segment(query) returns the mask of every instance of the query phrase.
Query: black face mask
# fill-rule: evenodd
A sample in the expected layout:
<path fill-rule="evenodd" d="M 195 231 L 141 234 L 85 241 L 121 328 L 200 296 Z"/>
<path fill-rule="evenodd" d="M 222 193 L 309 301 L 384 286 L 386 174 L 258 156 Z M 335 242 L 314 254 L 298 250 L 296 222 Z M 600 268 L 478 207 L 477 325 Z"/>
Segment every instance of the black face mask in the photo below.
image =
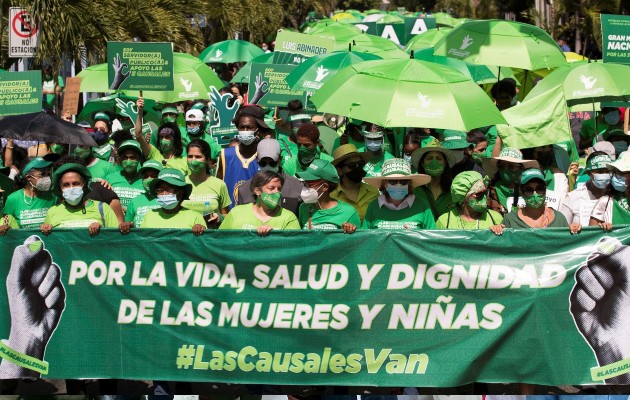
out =
<path fill-rule="evenodd" d="M 358 183 L 362 181 L 362 179 L 368 174 L 361 167 L 357 167 L 349 172 L 343 174 L 352 182 L 357 183 Z"/>
<path fill-rule="evenodd" d="M 554 153 L 552 152 L 538 152 L 536 156 L 537 161 L 539 162 L 541 166 L 545 167 L 549 167 L 552 166 L 554 159 Z"/>

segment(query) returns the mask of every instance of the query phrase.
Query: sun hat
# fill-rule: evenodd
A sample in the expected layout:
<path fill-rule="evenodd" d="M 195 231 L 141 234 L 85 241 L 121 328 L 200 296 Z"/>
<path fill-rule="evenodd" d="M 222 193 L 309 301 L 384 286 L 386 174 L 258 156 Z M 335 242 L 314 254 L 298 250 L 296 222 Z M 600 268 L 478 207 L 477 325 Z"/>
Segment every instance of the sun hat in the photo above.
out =
<path fill-rule="evenodd" d="M 460 173 L 453 179 L 451 187 L 451 200 L 454 204 L 458 204 L 465 200 L 469 193 L 478 193 L 486 188 L 482 175 L 475 171 L 465 171 Z"/>
<path fill-rule="evenodd" d="M 268 125 L 266 124 L 265 119 L 265 114 L 262 108 L 256 105 L 249 105 L 240 109 L 236 114 L 233 121 L 236 126 L 238 121 L 242 116 L 247 115 L 252 117 L 255 119 L 259 126 L 265 129 L 270 129 Z"/>
<path fill-rule="evenodd" d="M 445 148 L 442 145 L 437 139 L 433 138 L 433 139 L 426 143 L 425 147 L 420 148 L 415 150 L 411 156 L 411 165 L 417 168 L 422 158 L 425 154 L 429 152 L 434 151 L 441 153 L 444 157 L 448 163 L 449 167 L 455 165 L 455 155 L 452 151 Z"/>
<path fill-rule="evenodd" d="M 482 166 L 488 177 L 494 177 L 498 170 L 497 163 L 499 161 L 504 161 L 523 165 L 523 169 L 535 168 L 539 168 L 539 163 L 535 160 L 524 160 L 522 153 L 518 149 L 506 147 L 505 146 L 497 157 L 487 158 L 482 158 Z"/>
<path fill-rule="evenodd" d="M 424 185 L 430 182 L 431 178 L 430 176 L 423 174 L 411 174 L 411 167 L 409 163 L 403 159 L 396 158 L 384 160 L 381 171 L 381 176 L 375 177 L 364 178 L 364 181 L 370 185 L 380 189 L 383 181 L 396 178 L 403 179 L 410 179 L 413 188 Z"/>
<path fill-rule="evenodd" d="M 340 146 L 335 149 L 333 153 L 333 159 L 331 162 L 332 165 L 337 166 L 347 159 L 354 157 L 359 157 L 366 163 L 370 160 L 372 156 L 372 152 L 358 152 L 357 147 L 353 144 L 349 143 Z"/>
<path fill-rule="evenodd" d="M 585 170 L 588 172 L 601 169 L 606 169 L 608 164 L 613 162 L 612 158 L 607 154 L 601 154 L 591 157 L 587 158 Z"/>
<path fill-rule="evenodd" d="M 265 158 L 270 158 L 277 161 L 280 159 L 280 154 L 281 154 L 279 142 L 275 139 L 267 138 L 260 141 L 257 146 L 257 160 L 259 161 Z"/>
<path fill-rule="evenodd" d="M 52 163 L 52 161 L 48 160 L 46 160 L 42 157 L 36 157 L 28 163 L 26 165 L 20 175 L 24 178 L 32 169 L 40 169 L 49 167 Z"/>
<path fill-rule="evenodd" d="M 70 172 L 75 172 L 82 176 L 86 183 L 84 187 L 84 195 L 89 192 L 90 184 L 92 176 L 88 169 L 83 165 L 76 163 L 66 163 L 61 166 L 53 173 L 52 180 L 52 185 L 51 189 L 56 196 L 61 196 L 61 191 L 59 187 L 59 182 L 61 178 L 65 173 Z"/>
<path fill-rule="evenodd" d="M 336 169 L 330 162 L 320 159 L 315 159 L 306 169 L 305 171 L 298 172 L 296 173 L 298 177 L 305 181 L 313 181 L 322 180 L 334 183 L 339 183 L 339 177 L 337 173 Z"/>
<path fill-rule="evenodd" d="M 521 175 L 520 180 L 520 184 L 523 185 L 534 179 L 536 179 L 541 180 L 544 184 L 546 181 L 543 173 L 539 168 L 535 167 L 533 168 L 529 168 L 524 170 Z"/>
<path fill-rule="evenodd" d="M 186 122 L 202 122 L 204 119 L 204 115 L 202 111 L 198 109 L 191 109 L 186 112 L 185 118 Z"/>
<path fill-rule="evenodd" d="M 163 170 L 163 168 L 162 163 L 157 161 L 153 159 L 149 159 L 142 164 L 141 168 L 138 169 L 141 174 L 144 170 L 149 169 L 157 170 L 159 172 Z"/>
<path fill-rule="evenodd" d="M 119 156 L 124 150 L 128 150 L 128 149 L 136 151 L 139 155 L 140 161 L 142 161 L 145 159 L 141 146 L 139 142 L 135 140 L 128 140 L 124 142 L 119 146 L 117 152 Z"/>
<path fill-rule="evenodd" d="M 152 180 L 150 184 L 149 191 L 152 197 L 156 197 L 156 189 L 160 182 L 165 182 L 173 186 L 184 188 L 184 196 L 182 201 L 188 199 L 192 191 L 192 185 L 186 182 L 184 175 L 180 170 L 170 168 L 166 168 L 159 172 L 158 177 Z"/>
<path fill-rule="evenodd" d="M 626 151 L 627 152 L 622 152 L 619 156 L 617 160 L 611 162 L 606 165 L 609 170 L 617 169 L 621 172 L 630 172 L 630 152 Z"/>
<path fill-rule="evenodd" d="M 465 149 L 476 146 L 472 143 L 469 143 L 466 139 L 467 135 L 466 132 L 448 129 L 443 131 L 443 141 L 441 142 L 443 147 L 450 150 L 461 150 Z"/>

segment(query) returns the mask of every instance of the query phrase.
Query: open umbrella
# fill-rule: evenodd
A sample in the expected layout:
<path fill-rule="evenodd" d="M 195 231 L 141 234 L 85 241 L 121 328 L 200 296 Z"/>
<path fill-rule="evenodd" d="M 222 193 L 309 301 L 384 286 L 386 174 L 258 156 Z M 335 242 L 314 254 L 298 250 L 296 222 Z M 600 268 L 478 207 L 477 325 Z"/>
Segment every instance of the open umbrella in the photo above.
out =
<path fill-rule="evenodd" d="M 314 91 L 318 89 L 341 69 L 350 65 L 370 60 L 378 60 L 380 57 L 367 53 L 361 53 L 346 51 L 340 51 L 319 55 L 310 58 L 295 68 L 285 79 L 287 83 L 293 90 L 310 91 Z"/>
<path fill-rule="evenodd" d="M 570 63 L 579 61 L 588 60 L 588 58 L 584 56 L 574 52 L 564 52 L 565 57 L 568 63 L 569 62 Z"/>
<path fill-rule="evenodd" d="M 84 128 L 72 123 L 66 121 L 56 116 L 41 112 L 30 113 L 5 117 L 0 120 L 0 137 L 9 138 L 25 141 L 52 142 L 65 144 L 84 145 L 93 147 L 98 145 L 96 143 Z"/>
<path fill-rule="evenodd" d="M 436 24 L 439 26 L 455 27 L 459 25 L 461 22 L 458 18 L 456 18 L 447 13 L 441 12 L 440 12 L 435 13 L 429 16 L 436 18 Z"/>
<path fill-rule="evenodd" d="M 500 112 L 481 88 L 465 76 L 449 67 L 413 59 L 403 60 L 383 60 L 367 61 L 347 67 L 340 71 L 320 88 L 311 99 L 319 111 L 355 118 L 387 127 L 419 127 L 449 129 L 464 131 L 484 126 L 506 123 Z"/>
<path fill-rule="evenodd" d="M 347 50 L 349 49 L 354 52 L 367 53 L 375 55 L 383 59 L 405 59 L 409 58 L 409 55 L 403 51 L 400 47 L 393 42 L 385 38 L 365 33 L 362 33 L 345 42 L 336 41 L 335 50 Z"/>
<path fill-rule="evenodd" d="M 249 42 L 241 40 L 225 40 L 211 45 L 202 51 L 198 58 L 205 63 L 229 63 L 245 61 L 245 62 L 250 61 L 254 58 L 264 53 L 262 49 L 255 45 Z"/>
<path fill-rule="evenodd" d="M 444 56 L 456 58 L 474 64 L 505 66 L 533 70 L 545 68 L 549 69 L 567 64 L 565 57 L 553 38 L 542 29 L 531 25 L 517 22 L 501 20 L 474 20 L 463 23 L 452 30 L 434 46 L 434 54 Z"/>
<path fill-rule="evenodd" d="M 332 23 L 319 24 L 308 31 L 308 34 L 323 37 L 332 38 L 339 42 L 345 42 L 349 40 L 353 37 L 362 33 L 360 29 L 353 25 L 340 23 L 341 22 L 330 22 Z"/>
<path fill-rule="evenodd" d="M 144 98 L 151 99 L 157 102 L 167 103 L 201 99 L 208 99 L 211 85 L 219 89 L 223 87 L 223 83 L 212 69 L 197 58 L 188 54 L 175 52 L 173 60 L 175 90 L 171 91 L 143 91 Z M 123 91 L 127 96 L 138 97 L 138 91 Z"/>
<path fill-rule="evenodd" d="M 425 32 L 415 35 L 405 46 L 404 50 L 409 54 L 411 50 L 416 51 L 423 50 L 427 48 L 432 48 L 437 42 L 448 34 L 451 30 L 451 28 L 440 28 L 436 29 L 430 29 Z"/>
<path fill-rule="evenodd" d="M 413 58 L 426 61 L 432 62 L 437 64 L 446 65 L 458 71 L 475 82 L 478 83 L 484 83 L 490 81 L 496 82 L 497 76 L 489 67 L 482 65 L 478 65 L 470 64 L 460 60 L 448 57 L 439 56 L 433 55 L 433 50 L 430 48 L 418 52 L 414 52 Z"/>
<path fill-rule="evenodd" d="M 102 64 L 99 64 L 88 67 L 77 74 L 77 77 L 81 78 L 80 92 L 108 93 L 113 91 L 109 88 L 108 77 L 108 66 L 106 62 Z"/>
<path fill-rule="evenodd" d="M 77 121 L 86 121 L 92 123 L 94 114 L 100 111 L 106 111 L 109 115 L 114 115 L 118 113 L 118 109 L 116 106 L 116 99 L 119 99 L 125 102 L 132 101 L 135 103 L 138 97 L 131 97 L 121 93 L 115 93 L 108 96 L 90 100 L 85 105 L 77 117 Z M 161 114 L 157 109 L 155 101 L 146 98 L 144 110 L 145 111 L 144 118 L 145 122 L 152 121 L 158 123 L 161 119 Z"/>
<path fill-rule="evenodd" d="M 243 83 L 249 83 L 250 79 L 251 67 L 253 63 L 272 64 L 273 60 L 273 53 L 271 52 L 269 53 L 265 53 L 255 58 L 248 62 L 242 67 L 239 70 L 234 76 L 230 82 Z"/>

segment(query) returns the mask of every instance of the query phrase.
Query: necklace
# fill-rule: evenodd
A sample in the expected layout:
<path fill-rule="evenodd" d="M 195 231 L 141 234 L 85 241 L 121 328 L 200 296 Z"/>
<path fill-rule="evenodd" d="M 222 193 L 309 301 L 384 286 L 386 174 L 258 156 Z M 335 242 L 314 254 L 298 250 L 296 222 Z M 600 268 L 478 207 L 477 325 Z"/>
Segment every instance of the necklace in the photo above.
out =
<path fill-rule="evenodd" d="M 25 191 L 23 191 L 23 199 L 25 204 L 29 206 L 31 206 L 33 204 L 34 200 L 34 195 L 33 197 L 27 196 Z M 30 200 L 30 202 L 28 201 L 27 200 L 28 197 Z"/>
<path fill-rule="evenodd" d="M 463 218 L 462 217 L 460 213 L 459 218 L 461 227 L 463 230 L 467 230 L 466 229 Z M 479 219 L 476 219 L 476 228 L 478 231 L 479 227 Z"/>

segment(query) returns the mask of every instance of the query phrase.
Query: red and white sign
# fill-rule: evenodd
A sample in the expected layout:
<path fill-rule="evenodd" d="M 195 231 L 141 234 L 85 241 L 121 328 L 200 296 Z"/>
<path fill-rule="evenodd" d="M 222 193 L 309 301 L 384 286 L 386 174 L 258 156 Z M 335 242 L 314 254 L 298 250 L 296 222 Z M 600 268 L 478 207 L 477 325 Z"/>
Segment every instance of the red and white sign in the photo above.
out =
<path fill-rule="evenodd" d="M 37 23 L 24 9 L 17 7 L 11 7 L 9 10 L 9 57 L 34 57 L 38 41 L 38 35 L 39 27 Z"/>

